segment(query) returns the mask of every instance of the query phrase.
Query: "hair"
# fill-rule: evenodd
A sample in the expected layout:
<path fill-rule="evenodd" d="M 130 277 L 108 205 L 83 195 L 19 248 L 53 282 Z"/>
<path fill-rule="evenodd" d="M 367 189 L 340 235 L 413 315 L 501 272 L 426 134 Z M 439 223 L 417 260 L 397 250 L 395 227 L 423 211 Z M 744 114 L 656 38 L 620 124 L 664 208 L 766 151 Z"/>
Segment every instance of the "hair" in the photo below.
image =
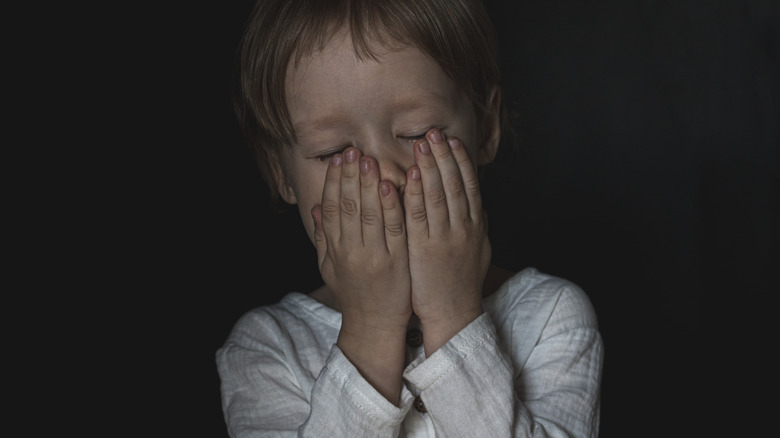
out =
<path fill-rule="evenodd" d="M 234 109 L 247 142 L 253 149 L 263 177 L 270 189 L 272 201 L 277 203 L 279 195 L 275 176 L 280 151 L 286 145 L 292 144 L 296 138 L 287 107 L 285 81 L 289 66 L 304 57 L 324 48 L 338 32 L 348 29 L 357 57 L 377 60 L 376 47 L 391 48 L 414 47 L 429 55 L 471 100 L 480 121 L 486 113 L 491 91 L 498 85 L 500 80 L 498 48 L 494 29 L 480 0 L 258 0 L 249 16 L 237 54 L 235 69 Z"/>

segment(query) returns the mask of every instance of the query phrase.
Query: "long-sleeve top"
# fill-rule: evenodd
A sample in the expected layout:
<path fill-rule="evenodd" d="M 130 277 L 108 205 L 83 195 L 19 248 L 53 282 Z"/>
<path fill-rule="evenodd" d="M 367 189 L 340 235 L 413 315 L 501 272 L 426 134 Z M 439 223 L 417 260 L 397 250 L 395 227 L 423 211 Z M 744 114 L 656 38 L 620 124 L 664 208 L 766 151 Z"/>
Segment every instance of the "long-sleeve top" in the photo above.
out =
<path fill-rule="evenodd" d="M 515 275 L 483 301 L 484 313 L 428 358 L 418 341 L 407 347 L 407 365 L 403 373 L 403 386 L 399 406 L 390 403 L 367 382 L 336 345 L 342 314 L 301 293 L 289 293 L 277 304 L 254 309 L 241 317 L 217 355 L 225 420 L 231 437 L 285 436 L 350 437 L 478 437 L 596 437 L 598 433 L 600 384 L 603 355 L 603 345 L 594 311 L 585 293 L 573 283 L 528 268 Z M 409 326 L 419 327 L 419 321 L 412 321 Z"/>

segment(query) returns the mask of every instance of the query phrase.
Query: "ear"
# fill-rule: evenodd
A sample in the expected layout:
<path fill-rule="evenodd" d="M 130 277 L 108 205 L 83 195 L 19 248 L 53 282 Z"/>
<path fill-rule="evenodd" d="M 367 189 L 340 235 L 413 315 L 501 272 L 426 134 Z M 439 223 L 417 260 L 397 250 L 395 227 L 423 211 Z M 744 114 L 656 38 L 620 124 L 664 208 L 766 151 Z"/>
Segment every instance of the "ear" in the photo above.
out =
<path fill-rule="evenodd" d="M 499 86 L 495 86 L 488 97 L 486 112 L 482 121 L 482 143 L 477 153 L 477 163 L 479 167 L 488 164 L 493 161 L 497 152 L 501 134 L 501 91 Z"/>
<path fill-rule="evenodd" d="M 270 161 L 272 176 L 276 184 L 277 189 L 282 199 L 287 203 L 293 205 L 297 204 L 297 199 L 294 191 L 292 187 L 289 183 L 279 158 L 277 157 L 272 157 Z"/>

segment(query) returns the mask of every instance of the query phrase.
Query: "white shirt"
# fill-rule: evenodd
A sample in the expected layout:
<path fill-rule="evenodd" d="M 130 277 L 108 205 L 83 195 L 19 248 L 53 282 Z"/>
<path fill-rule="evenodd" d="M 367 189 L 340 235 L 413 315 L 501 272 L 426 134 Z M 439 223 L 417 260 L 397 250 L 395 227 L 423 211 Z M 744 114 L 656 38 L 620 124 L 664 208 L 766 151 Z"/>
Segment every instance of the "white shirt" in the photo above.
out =
<path fill-rule="evenodd" d="M 599 401 L 603 346 L 593 308 L 584 292 L 571 282 L 539 273 L 530 267 L 512 277 L 498 291 L 483 300 L 483 314 L 427 359 L 421 347 L 408 347 L 400 406 L 389 402 L 363 378 L 336 345 L 342 315 L 302 293 L 289 293 L 278 304 L 257 308 L 242 316 L 222 348 L 216 354 L 221 383 L 223 410 L 231 437 L 283 436 L 352 437 L 433 437 L 597 437 L 599 419 Z M 419 394 L 428 413 L 421 413 L 411 406 Z"/>

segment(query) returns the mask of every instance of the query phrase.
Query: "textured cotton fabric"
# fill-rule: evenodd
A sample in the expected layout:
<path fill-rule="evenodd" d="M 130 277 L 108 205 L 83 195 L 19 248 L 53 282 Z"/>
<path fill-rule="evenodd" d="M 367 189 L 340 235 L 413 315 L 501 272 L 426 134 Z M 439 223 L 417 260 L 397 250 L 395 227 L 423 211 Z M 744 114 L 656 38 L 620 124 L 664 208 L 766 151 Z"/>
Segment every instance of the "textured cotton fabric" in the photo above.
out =
<path fill-rule="evenodd" d="M 517 274 L 483 302 L 484 313 L 427 359 L 422 347 L 408 348 L 400 406 L 389 403 L 360 374 L 335 344 L 341 323 L 341 314 L 300 293 L 289 294 L 276 304 L 247 312 L 237 323 L 223 347 L 217 353 L 217 367 L 221 378 L 223 411 L 231 437 L 285 436 L 326 437 L 596 437 L 598 433 L 600 385 L 603 349 L 594 311 L 586 295 L 575 284 L 528 269 Z M 428 413 L 420 413 L 412 407 L 414 398 L 419 395 Z"/>

